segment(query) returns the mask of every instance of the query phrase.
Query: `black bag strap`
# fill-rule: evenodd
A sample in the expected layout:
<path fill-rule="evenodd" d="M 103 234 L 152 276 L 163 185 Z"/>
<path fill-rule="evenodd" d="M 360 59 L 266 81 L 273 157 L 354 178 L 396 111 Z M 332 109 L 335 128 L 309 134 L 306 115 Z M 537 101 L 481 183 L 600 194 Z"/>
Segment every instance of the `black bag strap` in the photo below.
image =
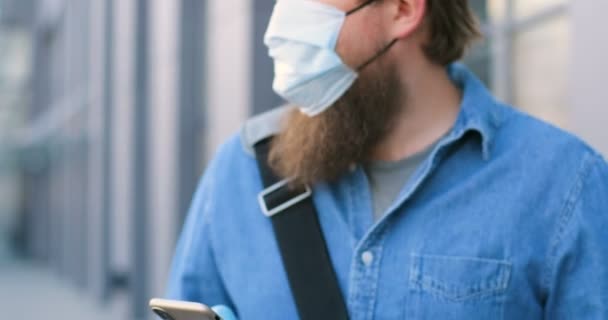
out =
<path fill-rule="evenodd" d="M 271 218 L 276 240 L 278 244 L 294 300 L 301 320 L 348 320 L 348 314 L 330 258 L 329 254 L 309 188 L 305 190 L 293 190 L 288 187 L 286 182 L 275 175 L 268 163 L 268 155 L 272 138 L 268 138 L 254 145 L 258 165 L 265 189 L 259 196 L 260 205 L 265 214 Z"/>

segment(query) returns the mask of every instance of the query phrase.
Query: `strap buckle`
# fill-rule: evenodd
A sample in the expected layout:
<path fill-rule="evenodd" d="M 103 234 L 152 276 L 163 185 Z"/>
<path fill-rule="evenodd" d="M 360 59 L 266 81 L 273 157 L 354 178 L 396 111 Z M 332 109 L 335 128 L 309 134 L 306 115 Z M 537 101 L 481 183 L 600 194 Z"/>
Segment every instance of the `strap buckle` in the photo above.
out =
<path fill-rule="evenodd" d="M 258 201 L 261 208 L 265 216 L 270 218 L 280 213 L 302 201 L 306 199 L 312 195 L 312 191 L 310 187 L 306 185 L 304 192 L 299 194 L 277 206 L 273 208 L 269 208 L 266 201 L 266 197 L 271 194 L 286 186 L 291 180 L 289 179 L 285 179 L 267 188 L 261 192 L 258 196 Z"/>

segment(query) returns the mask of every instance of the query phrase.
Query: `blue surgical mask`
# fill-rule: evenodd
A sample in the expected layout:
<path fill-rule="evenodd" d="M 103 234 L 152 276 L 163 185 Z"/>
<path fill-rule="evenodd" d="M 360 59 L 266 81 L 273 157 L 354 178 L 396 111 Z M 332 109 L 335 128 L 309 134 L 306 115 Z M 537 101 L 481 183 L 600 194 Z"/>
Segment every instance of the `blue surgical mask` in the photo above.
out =
<path fill-rule="evenodd" d="M 335 50 L 339 35 L 346 17 L 369 5 L 375 0 L 368 1 L 347 13 L 332 6 L 315 1 L 307 0 L 278 0 L 275 6 L 268 29 L 265 35 L 264 41 L 269 50 L 269 55 L 274 61 L 275 75 L 273 86 L 275 92 L 289 102 L 300 108 L 302 112 L 311 117 L 320 114 L 336 102 L 353 84 L 358 77 L 358 71 L 390 48 L 395 41 L 390 44 L 383 50 L 356 70 L 351 69 L 341 59 Z"/>

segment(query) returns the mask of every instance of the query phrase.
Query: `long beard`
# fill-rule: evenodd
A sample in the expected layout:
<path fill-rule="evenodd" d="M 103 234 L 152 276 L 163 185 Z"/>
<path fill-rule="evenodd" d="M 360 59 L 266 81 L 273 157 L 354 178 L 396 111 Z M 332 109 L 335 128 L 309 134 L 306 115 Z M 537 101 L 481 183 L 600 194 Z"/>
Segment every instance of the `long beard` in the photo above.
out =
<path fill-rule="evenodd" d="M 296 109 L 289 113 L 285 119 L 282 133 L 273 140 L 269 157 L 269 164 L 280 177 L 293 179 L 292 186 L 313 185 L 321 181 L 330 182 L 337 180 L 348 170 L 351 165 L 365 162 L 369 157 L 372 150 L 389 131 L 400 110 L 396 98 L 403 94 L 399 92 L 399 81 L 395 69 L 387 67 L 383 73 L 376 71 L 358 79 L 350 90 L 332 106 L 320 115 L 310 118 Z"/>

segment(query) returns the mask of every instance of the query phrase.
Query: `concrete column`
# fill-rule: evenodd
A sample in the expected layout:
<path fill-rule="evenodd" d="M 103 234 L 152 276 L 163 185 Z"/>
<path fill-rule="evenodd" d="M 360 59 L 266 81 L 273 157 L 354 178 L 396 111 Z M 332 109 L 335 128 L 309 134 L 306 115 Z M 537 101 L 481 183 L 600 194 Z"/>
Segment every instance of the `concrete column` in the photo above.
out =
<path fill-rule="evenodd" d="M 178 178 L 176 168 L 180 155 L 178 151 L 178 122 L 180 109 L 178 100 L 179 70 L 179 27 L 180 1 L 152 0 L 150 4 L 150 39 L 149 64 L 150 70 L 149 129 L 149 193 L 150 209 L 148 221 L 149 265 L 149 291 L 150 297 L 164 296 L 164 286 L 167 278 L 174 248 L 177 228 L 176 224 L 180 217 L 178 210 Z"/>
<path fill-rule="evenodd" d="M 243 122 L 249 115 L 251 108 L 251 100 L 252 40 L 252 0 L 209 0 L 208 5 L 208 20 L 207 24 L 208 36 L 207 55 L 208 59 L 207 90 L 207 135 L 208 139 L 206 157 L 212 157 L 218 146 L 239 129 Z"/>
<path fill-rule="evenodd" d="M 98 297 L 103 296 L 106 283 L 105 270 L 106 257 L 104 255 L 105 234 L 104 217 L 107 208 L 104 203 L 103 195 L 106 179 L 104 173 L 104 156 L 105 130 L 104 106 L 106 102 L 103 95 L 105 90 L 104 84 L 105 72 L 104 64 L 106 52 L 105 47 L 104 36 L 107 8 L 105 0 L 91 0 L 89 7 L 90 43 L 87 63 L 90 69 L 88 77 L 90 102 L 88 117 L 88 174 L 87 221 L 88 227 L 87 240 L 87 271 L 88 277 L 87 281 L 89 289 Z"/>
<path fill-rule="evenodd" d="M 134 113 L 133 109 L 134 99 L 134 58 L 135 34 L 134 30 L 135 24 L 135 0 L 114 1 L 114 9 L 115 25 L 113 30 L 115 37 L 115 47 L 113 51 L 113 76 L 112 83 L 114 95 L 112 99 L 112 119 L 111 149 L 113 154 L 111 168 L 111 196 L 113 200 L 110 209 L 111 241 L 110 245 L 111 259 L 110 267 L 113 271 L 124 272 L 129 270 L 131 263 L 130 258 L 132 251 L 130 234 L 132 229 L 131 212 L 133 193 L 133 183 L 131 179 L 131 173 L 133 169 L 133 153 L 134 143 L 132 131 Z"/>

